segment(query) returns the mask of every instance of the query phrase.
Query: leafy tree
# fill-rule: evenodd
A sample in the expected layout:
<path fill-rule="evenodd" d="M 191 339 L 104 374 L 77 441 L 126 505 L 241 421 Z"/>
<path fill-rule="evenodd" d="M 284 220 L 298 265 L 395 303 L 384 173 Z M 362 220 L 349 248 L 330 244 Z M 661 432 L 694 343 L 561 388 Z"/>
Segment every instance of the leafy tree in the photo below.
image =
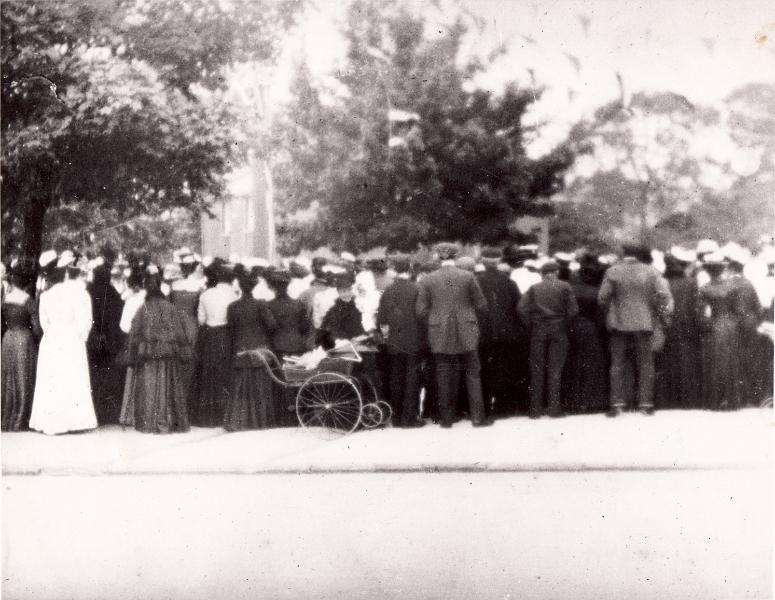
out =
<path fill-rule="evenodd" d="M 315 242 L 329 241 L 334 247 L 362 250 L 379 245 L 408 251 L 419 244 L 450 238 L 467 242 L 490 242 L 508 238 L 508 227 L 518 215 L 550 212 L 549 197 L 562 187 L 562 174 L 574 158 L 568 148 L 559 148 L 537 161 L 526 157 L 525 136 L 534 133 L 521 122 L 525 112 L 541 92 L 510 85 L 500 96 L 474 87 L 471 81 L 487 67 L 480 60 L 462 60 L 461 49 L 468 28 L 460 18 L 440 38 L 427 36 L 428 22 L 393 3 L 357 0 L 350 7 L 344 34 L 349 45 L 345 63 L 338 68 L 334 85 L 316 83 L 303 65 L 294 85 L 295 99 L 278 131 L 274 173 L 278 200 L 289 214 L 318 203 Z"/>
<path fill-rule="evenodd" d="M 158 215 L 169 209 L 186 208 L 197 211 L 222 190 L 222 175 L 245 149 L 233 144 L 232 128 L 238 116 L 223 93 L 228 69 L 238 60 L 272 60 L 278 36 L 289 24 L 293 14 L 287 2 L 202 0 L 155 2 L 120 0 L 58 1 L 38 2 L 10 1 L 0 4 L 2 20 L 2 196 L 3 250 L 17 249 L 33 257 L 40 251 L 48 212 L 81 210 L 86 215 L 113 215 L 118 222 L 140 215 Z"/>
<path fill-rule="evenodd" d="M 771 199 L 773 188 L 765 183 L 766 173 L 771 172 L 775 127 L 767 121 L 768 105 L 773 109 L 773 87 L 754 86 L 733 93 L 723 107 L 710 108 L 694 105 L 683 97 L 673 93 L 635 94 L 627 107 L 618 101 L 602 106 L 590 120 L 579 123 L 570 134 L 572 144 L 586 146 L 588 153 L 577 160 L 562 199 L 574 206 L 562 210 L 553 233 L 565 232 L 569 244 L 577 223 L 597 224 L 599 234 L 611 244 L 632 237 L 661 246 L 706 237 L 725 228 L 728 234 L 712 237 L 747 239 L 754 234 L 742 232 L 747 226 L 728 227 L 729 218 L 736 214 L 735 222 L 754 224 L 763 215 L 762 200 L 769 188 Z M 747 205 L 742 189 L 748 189 L 758 200 Z M 585 234 L 580 232 L 576 245 L 586 244 Z"/>

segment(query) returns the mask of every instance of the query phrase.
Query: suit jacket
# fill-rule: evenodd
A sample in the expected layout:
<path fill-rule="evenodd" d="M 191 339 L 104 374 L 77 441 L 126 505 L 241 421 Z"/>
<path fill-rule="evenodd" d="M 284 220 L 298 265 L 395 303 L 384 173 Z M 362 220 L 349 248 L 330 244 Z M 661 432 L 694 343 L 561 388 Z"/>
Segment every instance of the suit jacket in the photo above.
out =
<path fill-rule="evenodd" d="M 606 311 L 606 324 L 609 329 L 623 332 L 652 331 L 659 325 L 660 320 L 666 320 L 673 311 L 673 300 L 668 284 L 653 267 L 640 262 L 631 257 L 627 257 L 606 271 L 598 296 L 598 301 Z"/>
<path fill-rule="evenodd" d="M 555 277 L 546 277 L 540 282 L 532 286 L 521 299 L 519 306 L 520 313 L 525 321 L 531 324 L 558 322 L 569 324 L 578 315 L 579 309 L 573 290 L 570 284 Z"/>
<path fill-rule="evenodd" d="M 243 367 L 252 366 L 250 359 L 237 358 L 237 353 L 246 350 L 269 347 L 270 337 L 277 327 L 276 322 L 266 302 L 257 300 L 249 296 L 244 296 L 238 300 L 231 303 L 227 309 L 227 324 L 229 328 L 231 345 L 231 353 L 236 367 Z"/>
<path fill-rule="evenodd" d="M 517 285 L 506 273 L 489 269 L 477 274 L 477 280 L 486 300 L 489 309 L 480 315 L 481 344 L 516 342 L 522 335 L 524 327 L 517 311 L 521 295 Z"/>
<path fill-rule="evenodd" d="M 312 326 L 311 318 L 306 307 L 301 301 L 285 296 L 268 301 L 269 308 L 277 324 L 277 328 L 272 337 L 272 347 L 275 351 L 285 354 L 300 354 L 306 351 Z"/>
<path fill-rule="evenodd" d="M 387 343 L 388 352 L 392 354 L 399 353 L 415 354 L 420 352 L 422 346 L 421 325 L 416 315 L 416 306 L 419 289 L 418 285 L 408 280 L 398 278 L 384 292 L 381 297 L 377 313 L 377 327 L 388 326 Z"/>
<path fill-rule="evenodd" d="M 461 354 L 477 350 L 480 332 L 477 316 L 477 311 L 484 313 L 487 309 L 487 303 L 474 274 L 450 265 L 443 265 L 440 269 L 428 275 L 420 282 L 416 308 L 417 316 L 427 322 L 428 332 L 428 339 L 432 352 L 438 354 Z"/>

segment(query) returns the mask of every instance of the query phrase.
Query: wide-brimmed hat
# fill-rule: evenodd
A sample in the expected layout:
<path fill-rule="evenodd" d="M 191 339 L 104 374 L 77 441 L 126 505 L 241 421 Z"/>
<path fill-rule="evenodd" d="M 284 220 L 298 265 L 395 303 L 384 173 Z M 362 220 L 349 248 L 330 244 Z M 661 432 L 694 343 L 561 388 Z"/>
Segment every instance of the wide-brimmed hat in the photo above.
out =
<path fill-rule="evenodd" d="M 705 254 L 717 252 L 719 249 L 719 244 L 715 240 L 709 239 L 702 239 L 697 243 L 696 252 L 698 254 Z"/>
<path fill-rule="evenodd" d="M 697 260 L 697 256 L 696 252 L 685 248 L 681 246 L 673 245 L 665 256 L 665 260 L 689 264 L 693 263 Z"/>
<path fill-rule="evenodd" d="M 491 246 L 486 246 L 482 248 L 480 255 L 483 260 L 490 262 L 496 261 L 500 262 L 503 257 L 503 252 L 499 248 Z"/>

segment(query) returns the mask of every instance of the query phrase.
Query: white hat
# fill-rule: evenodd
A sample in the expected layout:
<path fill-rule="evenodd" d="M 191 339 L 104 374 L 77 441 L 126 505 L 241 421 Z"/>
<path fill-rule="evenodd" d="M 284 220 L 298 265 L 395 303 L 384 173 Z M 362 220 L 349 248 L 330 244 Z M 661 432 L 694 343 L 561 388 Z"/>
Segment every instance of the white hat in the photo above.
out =
<path fill-rule="evenodd" d="M 88 260 L 87 267 L 89 270 L 93 270 L 98 267 L 103 265 L 104 263 L 104 258 L 101 256 L 96 258 L 89 261 Z"/>
<path fill-rule="evenodd" d="M 726 257 L 729 261 L 737 263 L 743 265 L 747 264 L 752 258 L 750 251 L 746 248 L 742 247 L 738 245 L 735 245 L 726 252 L 724 253 Z"/>
<path fill-rule="evenodd" d="M 356 258 L 352 253 L 348 252 L 343 252 L 340 254 L 340 258 L 345 261 L 352 262 L 356 262 Z"/>
<path fill-rule="evenodd" d="M 721 252 L 717 251 L 706 254 L 703 258 L 703 262 L 707 264 L 725 264 L 725 256 Z"/>
<path fill-rule="evenodd" d="M 536 270 L 536 271 L 540 269 L 542 265 L 542 262 L 536 259 L 529 259 L 524 262 L 524 267 L 528 269 L 532 269 Z"/>
<path fill-rule="evenodd" d="M 53 261 L 57 259 L 58 256 L 55 250 L 51 249 L 43 252 L 40 256 L 39 260 L 39 264 L 42 268 L 47 265 Z"/>
<path fill-rule="evenodd" d="M 715 252 L 719 250 L 719 245 L 715 240 L 709 239 L 703 239 L 698 242 L 696 250 L 697 254 L 702 254 L 711 253 Z"/>
<path fill-rule="evenodd" d="M 763 246 L 759 255 L 760 259 L 768 265 L 775 264 L 775 246 L 769 244 L 764 246 Z"/>
<path fill-rule="evenodd" d="M 327 264 L 322 267 L 321 271 L 326 273 L 337 274 L 345 273 L 347 269 L 334 265 Z"/>
<path fill-rule="evenodd" d="M 75 256 L 71 250 L 65 250 L 59 257 L 57 264 L 57 268 L 64 268 L 71 265 L 75 262 Z"/>
<path fill-rule="evenodd" d="M 678 261 L 686 263 L 694 263 L 697 259 L 697 255 L 694 251 L 684 248 L 680 246 L 672 246 L 669 251 L 669 255 Z"/>
<path fill-rule="evenodd" d="M 240 263 L 249 268 L 256 267 L 266 268 L 270 265 L 269 261 L 263 258 L 251 257 L 243 257 Z"/>
<path fill-rule="evenodd" d="M 201 262 L 204 267 L 206 267 L 210 265 L 213 261 L 213 257 L 208 255 L 207 255 L 203 257 Z"/>
<path fill-rule="evenodd" d="M 561 262 L 565 262 L 569 263 L 573 261 L 575 257 L 574 253 L 562 252 L 558 252 L 554 254 L 555 260 Z"/>

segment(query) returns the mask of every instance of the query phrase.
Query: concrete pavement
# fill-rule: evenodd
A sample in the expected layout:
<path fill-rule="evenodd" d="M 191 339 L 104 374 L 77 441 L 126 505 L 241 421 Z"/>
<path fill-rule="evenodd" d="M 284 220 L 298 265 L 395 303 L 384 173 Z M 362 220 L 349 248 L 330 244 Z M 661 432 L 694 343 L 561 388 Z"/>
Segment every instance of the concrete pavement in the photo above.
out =
<path fill-rule="evenodd" d="M 450 431 L 431 425 L 415 430 L 385 429 L 366 431 L 329 439 L 303 429 L 281 429 L 228 433 L 221 429 L 193 429 L 187 434 L 149 435 L 112 426 L 81 434 L 48 437 L 34 432 L 2 434 L 2 472 L 7 475 L 34 474 L 111 474 L 351 472 L 597 470 L 637 470 L 769 468 L 772 463 L 773 410 L 749 409 L 729 414 L 700 411 L 663 411 L 651 417 L 632 413 L 613 420 L 600 415 L 573 416 L 561 420 L 514 418 L 498 421 L 493 427 L 475 429 L 467 422 L 457 423 Z"/>
<path fill-rule="evenodd" d="M 651 417 L 632 413 L 614 421 L 597 414 L 556 420 L 506 419 L 482 430 L 460 422 L 448 431 L 432 425 L 416 430 L 384 429 L 328 439 L 299 428 L 229 434 L 220 429 L 196 429 L 181 435 L 153 436 L 111 427 L 81 434 L 50 437 L 35 433 L 2 434 L 2 598 L 41 600 L 175 599 L 378 598 L 500 599 L 700 598 L 704 600 L 772 597 L 772 439 L 773 410 L 750 409 L 734 413 L 664 411 Z"/>

